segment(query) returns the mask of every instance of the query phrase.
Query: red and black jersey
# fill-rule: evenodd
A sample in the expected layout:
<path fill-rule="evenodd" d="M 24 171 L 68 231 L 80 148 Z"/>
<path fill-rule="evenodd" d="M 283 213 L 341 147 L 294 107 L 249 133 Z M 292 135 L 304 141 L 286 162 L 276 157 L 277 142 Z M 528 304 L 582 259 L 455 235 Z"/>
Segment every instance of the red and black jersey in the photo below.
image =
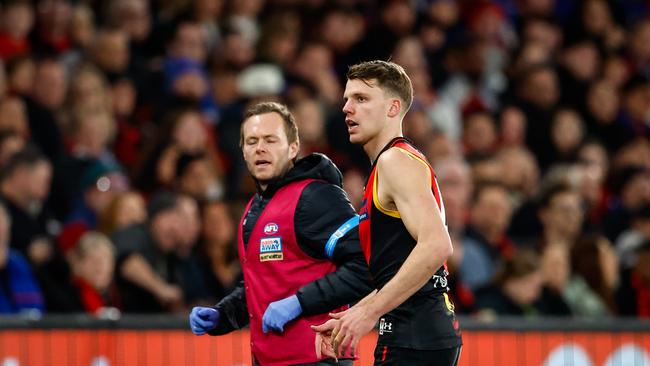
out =
<path fill-rule="evenodd" d="M 362 248 L 376 287 L 380 289 L 395 276 L 415 246 L 416 241 L 407 230 L 398 211 L 382 207 L 377 198 L 377 173 L 376 164 L 381 154 L 391 148 L 401 149 L 424 164 L 431 173 L 431 188 L 444 222 L 445 218 L 443 201 L 435 177 L 434 171 L 421 152 L 416 149 L 409 141 L 401 136 L 392 140 L 379 154 L 368 179 L 359 216 L 359 235 Z M 448 273 L 445 265 L 441 266 L 424 286 L 398 307 L 381 317 L 379 323 L 379 333 L 378 346 L 395 346 L 418 350 L 435 350 L 461 346 L 460 329 L 454 313 L 454 307 L 447 295 L 448 290 L 447 277 Z"/>
<path fill-rule="evenodd" d="M 391 148 L 401 149 L 418 160 L 431 171 L 431 188 L 443 220 L 445 222 L 444 204 L 436 181 L 434 171 L 422 153 L 413 146 L 404 138 L 399 137 L 393 140 L 385 147 L 376 159 L 367 182 L 360 212 L 360 221 L 359 230 L 362 249 L 374 280 L 375 285 L 379 288 L 383 287 L 397 272 L 416 245 L 416 241 L 410 234 L 404 224 L 398 211 L 382 207 L 377 198 L 377 171 L 376 163 L 383 152 Z M 432 278 L 420 291 L 437 292 L 447 292 L 447 269 L 446 264 L 438 269 Z"/>

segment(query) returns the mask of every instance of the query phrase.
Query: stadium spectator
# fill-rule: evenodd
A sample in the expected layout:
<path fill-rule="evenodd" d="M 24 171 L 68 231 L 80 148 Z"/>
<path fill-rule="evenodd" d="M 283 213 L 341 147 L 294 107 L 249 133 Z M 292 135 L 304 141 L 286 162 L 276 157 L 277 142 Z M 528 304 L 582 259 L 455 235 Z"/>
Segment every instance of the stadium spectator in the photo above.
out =
<path fill-rule="evenodd" d="M 147 219 L 146 204 L 141 194 L 136 191 L 131 190 L 126 192 L 118 193 L 103 211 L 99 223 L 99 228 L 101 232 L 109 236 L 113 234 L 117 231 L 125 228 L 131 225 L 144 223 Z"/>
<path fill-rule="evenodd" d="M 14 57 L 27 55 L 32 50 L 28 36 L 34 24 L 34 10 L 29 1 L 14 0 L 16 1 L 8 1 L 2 8 L 0 20 L 0 59 L 8 60 Z"/>
<path fill-rule="evenodd" d="M 68 81 L 62 64 L 55 59 L 43 59 L 37 63 L 32 85 L 28 94 L 23 95 L 26 103 L 31 140 L 42 150 L 44 154 L 54 162 L 64 151 L 63 139 L 58 119 L 58 114 L 64 103 L 68 85 Z"/>
<path fill-rule="evenodd" d="M 514 244 L 507 235 L 506 230 L 512 214 L 512 209 L 506 188 L 499 184 L 494 183 L 476 186 L 472 199 L 469 219 L 462 242 L 463 256 L 459 270 L 460 279 L 474 290 L 487 284 L 493 277 L 504 260 L 515 256 L 515 249 Z"/>
<path fill-rule="evenodd" d="M 83 231 L 88 230 L 98 230 L 101 217 L 108 206 L 115 197 L 129 188 L 128 181 L 118 167 L 108 165 L 98 161 L 86 168 L 82 174 L 79 185 L 79 193 L 75 200 L 71 211 L 64 220 L 63 235 L 70 228 L 77 226 L 81 227 Z"/>
<path fill-rule="evenodd" d="M 147 206 L 148 219 L 146 223 L 129 226 L 112 234 L 117 253 L 117 262 L 116 273 L 124 310 L 128 312 L 153 313 L 168 311 L 182 311 L 185 307 L 183 300 L 184 293 L 177 274 L 178 262 L 175 253 L 182 239 L 183 221 L 178 208 L 178 197 L 174 193 L 160 192 L 153 196 Z"/>
<path fill-rule="evenodd" d="M 231 215 L 230 208 L 226 202 L 220 201 L 209 201 L 204 206 L 202 212 L 202 231 L 198 250 L 201 268 L 204 280 L 209 296 L 209 304 L 215 303 L 228 294 L 233 291 L 238 282 L 243 279 L 239 262 L 236 244 L 236 229 L 235 222 Z"/>
<path fill-rule="evenodd" d="M 39 152 L 34 147 L 27 147 L 11 156 L 4 167 L 0 181 L 0 195 L 6 206 L 11 218 L 11 247 L 19 251 L 29 259 L 31 263 L 38 265 L 42 264 L 51 258 L 54 248 L 51 241 L 52 234 L 49 230 L 48 223 L 52 218 L 45 204 L 49 194 L 52 169 L 50 162 Z"/>
<path fill-rule="evenodd" d="M 642 318 L 646 318 L 650 317 L 650 298 L 648 294 L 650 291 L 650 242 L 647 241 L 635 250 L 636 259 L 633 267 L 623 271 L 619 288 L 616 297 L 620 316 L 634 316 Z"/>
<path fill-rule="evenodd" d="M 200 202 L 222 198 L 224 189 L 220 180 L 216 173 L 215 168 L 208 155 L 202 152 L 190 154 L 184 153 L 179 156 L 176 162 L 174 183 L 173 185 L 178 192 L 189 195 Z"/>
<path fill-rule="evenodd" d="M 4 168 L 5 165 L 9 160 L 13 154 L 21 150 L 25 147 L 26 143 L 25 139 L 19 135 L 11 131 L 2 130 L 0 133 L 0 167 Z"/>
<path fill-rule="evenodd" d="M 571 278 L 564 292 L 564 298 L 570 307 L 574 315 L 586 317 L 601 317 L 617 313 L 616 294 L 619 284 L 619 260 L 610 242 L 601 235 L 592 235 L 581 237 L 571 249 Z"/>
<path fill-rule="evenodd" d="M 76 312 L 85 312 L 99 316 L 109 316 L 108 312 L 122 308 L 117 287 L 114 281 L 115 257 L 115 249 L 109 238 L 97 231 L 87 231 L 71 250 L 70 262 L 73 276 L 71 280 L 77 295 L 75 297 L 79 303 Z"/>
<path fill-rule="evenodd" d="M 541 297 L 543 282 L 539 259 L 536 253 L 530 250 L 522 250 L 515 256 L 505 260 L 502 269 L 496 273 L 492 284 L 482 288 L 476 291 L 476 307 L 480 315 L 489 318 L 496 315 L 525 316 L 536 316 L 541 314 L 534 304 Z"/>
<path fill-rule="evenodd" d="M 210 135 L 200 112 L 196 109 L 191 108 L 179 108 L 168 113 L 165 122 L 159 131 L 155 140 L 148 146 L 148 150 L 144 152 L 141 163 L 137 170 L 135 183 L 138 188 L 148 193 L 158 187 L 171 187 L 176 173 L 176 166 L 180 155 L 184 153 L 190 154 L 205 153 L 211 161 L 214 168 L 218 168 L 218 158 L 214 142 Z"/>
<path fill-rule="evenodd" d="M 8 97 L 0 100 L 0 130 L 7 131 L 12 131 L 21 137 L 26 139 L 29 138 L 30 134 L 25 104 L 23 100 L 17 97 Z"/>
<path fill-rule="evenodd" d="M 613 195 L 608 206 L 608 210 L 603 219 L 603 231 L 610 241 L 615 240 L 625 229 L 630 227 L 630 220 L 634 211 L 640 208 L 644 205 L 650 203 L 650 170 L 637 166 L 629 166 L 621 170 L 615 174 L 612 186 Z"/>
<path fill-rule="evenodd" d="M 45 312 L 45 305 L 41 291 L 29 263 L 21 253 L 14 249 L 10 248 L 11 219 L 4 205 L 0 204 L 0 281 L 4 284 L 0 288 L 0 314 L 7 314 L 24 312 L 34 310 L 40 313 Z"/>
<path fill-rule="evenodd" d="M 204 281 L 204 278 L 200 268 L 198 255 L 196 249 L 201 229 L 202 222 L 197 201 L 189 195 L 179 194 L 177 200 L 177 208 L 183 229 L 180 233 L 180 238 L 175 253 L 177 261 L 177 280 L 184 293 L 184 303 L 189 307 L 195 305 L 204 303 L 210 296 Z"/>
<path fill-rule="evenodd" d="M 543 193 L 539 203 L 538 214 L 542 227 L 538 240 L 538 246 L 541 250 L 545 245 L 560 244 L 570 248 L 581 234 L 584 217 L 584 207 L 580 193 L 567 184 L 560 183 L 550 187 Z"/>
<path fill-rule="evenodd" d="M 619 258 L 622 269 L 628 269 L 634 266 L 635 262 L 635 250 L 639 247 L 646 241 L 650 239 L 650 204 L 645 204 L 636 210 L 633 214 L 630 227 L 619 235 L 615 243 L 615 247 Z"/>

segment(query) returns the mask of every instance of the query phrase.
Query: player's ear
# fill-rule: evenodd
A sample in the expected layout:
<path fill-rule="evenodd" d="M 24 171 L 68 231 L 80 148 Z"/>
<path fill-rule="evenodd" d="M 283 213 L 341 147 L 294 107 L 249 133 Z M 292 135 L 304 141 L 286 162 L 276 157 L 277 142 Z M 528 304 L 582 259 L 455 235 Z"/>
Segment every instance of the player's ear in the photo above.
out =
<path fill-rule="evenodd" d="M 388 111 L 388 116 L 392 118 L 397 116 L 400 114 L 401 110 L 401 102 L 399 99 L 395 98 L 391 100 L 391 104 Z"/>

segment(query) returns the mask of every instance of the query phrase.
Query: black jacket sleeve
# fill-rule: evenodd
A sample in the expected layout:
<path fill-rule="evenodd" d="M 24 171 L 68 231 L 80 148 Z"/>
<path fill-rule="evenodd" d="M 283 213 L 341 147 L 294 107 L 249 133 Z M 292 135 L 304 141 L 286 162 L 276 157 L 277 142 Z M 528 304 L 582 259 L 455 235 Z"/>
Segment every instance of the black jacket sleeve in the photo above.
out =
<path fill-rule="evenodd" d="M 328 312 L 338 307 L 358 301 L 372 290 L 370 274 L 359 244 L 358 224 L 353 224 L 348 231 L 342 230 L 342 226 L 356 215 L 354 210 L 347 197 L 346 193 L 338 186 L 320 181 L 315 181 L 305 188 L 298 203 L 295 216 L 295 225 L 298 244 L 304 252 L 316 259 L 325 259 L 332 260 L 337 266 L 337 270 L 302 287 L 296 294 L 300 302 L 304 315 L 310 315 Z"/>
<path fill-rule="evenodd" d="M 242 279 L 237 285 L 233 291 L 222 299 L 214 308 L 218 310 L 220 315 L 218 324 L 216 328 L 207 333 L 211 335 L 222 335 L 245 327 L 249 322 L 249 316 L 245 294 L 245 285 Z"/>

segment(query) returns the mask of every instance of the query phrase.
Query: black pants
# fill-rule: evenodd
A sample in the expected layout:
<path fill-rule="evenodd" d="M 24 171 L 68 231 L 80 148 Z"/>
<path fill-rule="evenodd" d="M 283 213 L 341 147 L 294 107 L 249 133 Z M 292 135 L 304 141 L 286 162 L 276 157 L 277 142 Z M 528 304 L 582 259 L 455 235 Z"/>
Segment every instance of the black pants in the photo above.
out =
<path fill-rule="evenodd" d="M 417 350 L 396 347 L 377 345 L 374 354 L 375 361 L 374 366 L 392 366 L 396 365 L 407 366 L 456 366 L 458 363 L 461 347 L 451 348 L 431 351 Z"/>

